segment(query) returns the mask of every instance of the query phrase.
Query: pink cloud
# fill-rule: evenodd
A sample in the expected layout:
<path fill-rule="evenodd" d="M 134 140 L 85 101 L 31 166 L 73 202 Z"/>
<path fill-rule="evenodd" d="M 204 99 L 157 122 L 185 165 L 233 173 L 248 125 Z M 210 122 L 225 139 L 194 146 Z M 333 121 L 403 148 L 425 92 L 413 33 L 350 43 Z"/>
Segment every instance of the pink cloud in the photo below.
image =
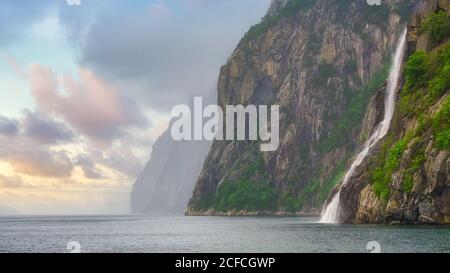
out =
<path fill-rule="evenodd" d="M 18 149 L 9 155 L 6 159 L 15 172 L 31 176 L 40 177 L 55 178 L 70 177 L 74 166 L 71 160 L 65 151 L 54 152 L 43 149 L 33 149 Z"/>
<path fill-rule="evenodd" d="M 124 128 L 132 126 L 141 126 L 146 125 L 146 121 L 135 103 L 121 96 L 117 89 L 109 84 L 89 70 L 80 68 L 78 73 L 79 79 L 76 80 L 69 76 L 59 77 L 50 69 L 40 65 L 35 64 L 30 67 L 30 82 L 33 96 L 40 111 L 51 114 L 63 119 L 80 132 L 89 137 L 96 140 L 111 140 L 122 134 Z"/>
<path fill-rule="evenodd" d="M 36 110 L 24 110 L 22 119 L 9 119 L 5 117 L 0 117 L 0 160 L 8 163 L 15 173 L 34 177 L 66 179 L 71 178 L 74 168 L 81 167 L 85 177 L 91 179 L 105 179 L 103 172 L 98 168 L 99 164 L 116 170 L 127 175 L 135 175 L 142 166 L 141 162 L 132 154 L 130 148 L 134 143 L 124 146 L 123 141 L 129 140 L 131 132 L 141 129 L 146 129 L 150 125 L 139 108 L 129 96 L 88 69 L 79 69 L 76 77 L 58 75 L 51 69 L 41 64 L 33 64 L 26 72 L 26 78 L 29 82 L 32 95 L 36 105 Z M 58 144 L 68 144 L 72 142 L 83 143 L 88 150 L 110 151 L 104 155 L 97 157 L 90 154 L 82 155 L 75 155 L 52 146 Z M 113 148 L 111 142 L 115 140 L 124 154 L 110 154 Z M 78 136 L 86 136 L 92 143 L 86 143 Z M 4 185 L 17 181 L 2 179 Z"/>
<path fill-rule="evenodd" d="M 3 56 L 4 61 L 8 64 L 11 69 L 12 72 L 19 77 L 24 78 L 25 78 L 27 77 L 26 73 L 22 68 L 21 66 L 13 56 L 9 54 L 5 53 Z"/>

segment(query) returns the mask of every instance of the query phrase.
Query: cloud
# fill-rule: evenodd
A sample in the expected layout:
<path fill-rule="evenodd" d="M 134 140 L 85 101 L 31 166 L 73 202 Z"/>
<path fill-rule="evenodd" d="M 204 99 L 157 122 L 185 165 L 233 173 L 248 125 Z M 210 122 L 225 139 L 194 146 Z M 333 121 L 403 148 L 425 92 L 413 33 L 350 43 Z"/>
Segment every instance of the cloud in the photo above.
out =
<path fill-rule="evenodd" d="M 15 173 L 28 176 L 53 179 L 57 178 L 62 182 L 72 178 L 75 167 L 80 167 L 86 179 L 99 180 L 109 178 L 104 173 L 101 166 L 114 170 L 130 178 L 134 178 L 139 173 L 143 166 L 143 158 L 135 155 L 132 149 L 138 149 L 140 154 L 148 154 L 140 150 L 144 147 L 151 146 L 151 139 L 147 138 L 149 134 L 142 134 L 143 130 L 136 130 L 129 132 L 110 145 L 94 142 L 88 142 L 78 138 L 74 134 L 64 123 L 57 121 L 46 115 L 39 112 L 33 112 L 29 110 L 23 110 L 24 115 L 19 122 L 11 119 L 3 118 L 5 126 L 2 126 L 4 133 L 12 134 L 0 134 L 0 160 L 10 165 Z M 73 148 L 72 144 L 81 144 L 80 149 L 77 148 L 70 153 L 64 147 Z M 11 124 L 15 125 L 14 130 L 8 128 Z"/>
<path fill-rule="evenodd" d="M 19 131 L 18 122 L 15 120 L 0 116 L 0 135 L 5 135 L 9 136 L 16 135 L 18 132 Z"/>
<path fill-rule="evenodd" d="M 3 53 L 2 56 L 4 60 L 8 65 L 11 69 L 12 72 L 16 75 L 21 78 L 27 78 L 26 71 L 23 70 L 21 66 L 13 56 L 9 54 L 5 53 Z"/>
<path fill-rule="evenodd" d="M 16 137 L 27 138 L 31 141 L 41 144 L 55 144 L 63 142 L 68 142 L 74 139 L 75 136 L 73 131 L 68 128 L 64 123 L 57 121 L 46 115 L 39 112 L 33 112 L 27 109 L 23 110 L 23 116 L 18 120 L 0 116 L 0 135 L 7 137 Z"/>
<path fill-rule="evenodd" d="M 22 121 L 22 125 L 24 129 L 24 134 L 30 138 L 44 144 L 52 144 L 62 142 L 68 142 L 74 139 L 75 135 L 64 123 L 56 121 L 45 115 L 41 113 L 36 112 L 32 112 L 28 110 L 24 110 L 24 114 L 25 116 Z"/>
<path fill-rule="evenodd" d="M 54 151 L 49 145 L 57 144 L 63 141 L 69 141 L 73 139 L 74 135 L 61 123 L 53 120 L 41 114 L 25 110 L 23 118 L 18 121 L 5 118 L 0 118 L 0 144 L 0 160 L 8 163 L 17 174 L 22 174 L 39 177 L 69 177 L 73 169 L 73 165 L 67 151 Z M 12 179 L 6 180 L 3 176 L 3 186 L 7 180 L 10 184 Z"/>
<path fill-rule="evenodd" d="M 75 136 L 75 132 L 71 131 L 64 123 L 55 120 L 45 114 L 24 109 L 23 116 L 18 121 L 1 117 L 3 134 L 0 134 L 0 160 L 10 165 L 16 174 L 52 179 L 57 178 L 62 182 L 62 178 L 71 180 L 75 167 L 80 167 L 85 177 L 92 180 L 100 180 L 108 178 L 102 170 L 101 166 L 112 169 L 130 178 L 134 178 L 143 167 L 143 159 L 133 154 L 133 149 L 142 149 L 151 146 L 151 139 L 147 138 L 149 134 L 143 134 L 143 130 L 132 130 L 110 145 L 94 142 L 84 141 Z M 72 144 L 81 145 L 70 153 L 66 151 L 65 147 L 73 148 Z M 140 151 L 141 155 L 147 153 Z"/>
<path fill-rule="evenodd" d="M 106 178 L 102 173 L 96 166 L 95 162 L 86 154 L 81 154 L 83 155 L 78 155 L 76 160 L 76 164 L 81 167 L 83 171 L 86 178 L 98 180 L 96 179 L 102 179 Z"/>
<path fill-rule="evenodd" d="M 106 152 L 100 151 L 96 149 L 91 148 L 89 152 L 93 159 L 100 164 L 124 174 L 130 178 L 135 178 L 142 171 L 143 165 L 143 160 L 135 156 L 129 147 L 122 145 L 122 146 L 112 148 Z"/>
<path fill-rule="evenodd" d="M 215 87 L 220 68 L 249 26 L 257 22 L 268 6 L 268 1 L 254 0 L 244 1 L 232 0 L 229 1 L 175 1 L 177 13 L 170 17 L 149 16 L 147 10 L 141 7 L 135 8 L 127 4 L 120 3 L 109 7 L 109 11 L 98 15 L 86 34 L 81 53 L 81 62 L 106 78 L 124 86 L 134 97 L 138 97 L 146 105 L 160 111 L 168 111 L 174 104 L 187 103 L 192 96 L 209 94 Z M 150 9 L 155 9 L 161 2 L 150 5 Z M 117 20 L 118 11 L 120 15 L 127 20 Z M 164 10 L 161 5 L 157 10 Z"/>
<path fill-rule="evenodd" d="M 64 0 L 58 1 L 51 0 L 29 1 L 3 0 L 0 12 L 0 25 L 9 27 L 0 28 L 0 46 L 21 56 L 19 62 L 5 55 L 12 72 L 20 78 L 28 80 L 36 109 L 24 110 L 22 117 L 15 119 L 0 116 L 0 163 L 15 175 L 0 177 L 0 186 L 9 188 L 0 192 L 2 203 L 24 212 L 50 212 L 67 213 L 71 211 L 98 212 L 104 207 L 104 211 L 125 211 L 129 200 L 129 185 L 142 169 L 155 136 L 151 134 L 152 130 L 159 133 L 162 129 L 152 128 L 143 113 L 152 117 L 158 123 L 173 104 L 187 103 L 193 95 L 214 94 L 219 69 L 249 26 L 257 22 L 268 6 L 268 0 L 250 0 L 208 1 L 202 0 L 86 1 L 79 7 L 68 7 Z M 76 75 L 62 75 L 61 70 L 52 70 L 46 64 L 58 69 L 58 61 L 66 63 L 65 55 L 56 61 L 37 55 L 33 39 L 40 45 L 40 39 L 50 44 L 55 44 L 52 38 L 55 34 L 63 36 L 67 46 L 79 59 L 73 60 L 80 68 Z M 27 69 L 22 69 L 19 64 L 29 63 L 33 58 L 42 63 L 32 65 Z M 63 200 L 55 200 L 64 195 L 57 190 L 66 190 Z M 9 201 L 4 198 L 6 192 L 11 193 Z M 23 51 L 14 52 L 16 44 Z M 86 195 L 72 189 L 82 189 Z M 24 44 L 17 41 L 31 41 Z M 52 53 L 49 57 L 59 56 Z"/>
<path fill-rule="evenodd" d="M 14 170 L 14 171 L 18 173 L 36 177 L 53 178 L 65 178 L 70 177 L 74 167 L 72 162 L 66 151 L 58 151 L 56 152 L 43 149 L 36 149 L 33 147 L 29 147 L 22 149 L 15 149 L 15 151 L 10 151 L 10 154 L 6 158 L 7 161 Z"/>
<path fill-rule="evenodd" d="M 17 188 L 28 187 L 29 185 L 22 180 L 22 178 L 16 175 L 14 176 L 8 177 L 1 174 L 0 175 L 0 189 L 3 188 Z"/>
<path fill-rule="evenodd" d="M 79 80 L 75 80 L 68 76 L 63 77 L 59 82 L 58 76 L 50 69 L 40 65 L 35 64 L 30 67 L 30 82 L 33 96 L 40 111 L 63 119 L 79 132 L 95 140 L 110 141 L 124 134 L 126 128 L 133 127 L 144 127 L 150 125 L 138 106 L 130 99 L 120 94 L 117 89 L 107 83 L 96 75 L 91 71 L 86 69 L 79 69 Z"/>
<path fill-rule="evenodd" d="M 0 12 L 0 25 L 4 27 L 0 27 L 0 47 L 13 42 L 16 37 L 17 39 L 19 33 L 26 31 L 31 23 L 40 18 L 43 17 L 48 10 L 50 6 L 56 3 L 49 0 L 31 1 L 2 0 Z"/>

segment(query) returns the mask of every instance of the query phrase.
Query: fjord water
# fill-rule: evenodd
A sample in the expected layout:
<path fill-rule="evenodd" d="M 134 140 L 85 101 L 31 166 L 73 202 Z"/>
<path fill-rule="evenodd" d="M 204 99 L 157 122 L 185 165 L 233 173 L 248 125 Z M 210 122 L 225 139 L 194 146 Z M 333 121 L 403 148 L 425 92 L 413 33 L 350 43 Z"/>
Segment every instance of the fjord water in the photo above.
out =
<path fill-rule="evenodd" d="M 386 89 L 384 104 L 384 117 L 383 119 L 374 132 L 365 143 L 361 152 L 356 157 L 349 169 L 345 175 L 340 187 L 345 186 L 353 174 L 355 170 L 369 154 L 372 148 L 387 134 L 395 109 L 395 96 L 398 86 L 402 64 L 406 41 L 406 35 L 407 31 L 405 28 L 397 45 L 396 50 L 393 56 L 393 62 L 390 71 Z M 341 189 L 334 196 L 329 204 L 325 206 L 321 219 L 321 223 L 340 223 L 340 197 Z"/>
<path fill-rule="evenodd" d="M 357 252 L 368 253 L 367 244 L 372 241 L 376 241 L 380 244 L 382 252 L 450 252 L 450 227 L 426 226 L 386 226 L 364 225 L 335 225 L 319 224 L 319 218 L 300 217 L 290 218 L 251 217 L 194 217 L 143 215 L 134 216 L 28 216 L 0 217 L 0 252 L 48 252 L 65 253 L 69 242 L 76 241 L 81 245 L 81 252 L 175 252 L 179 253 L 188 252 L 290 252 L 294 253 L 311 252 Z"/>

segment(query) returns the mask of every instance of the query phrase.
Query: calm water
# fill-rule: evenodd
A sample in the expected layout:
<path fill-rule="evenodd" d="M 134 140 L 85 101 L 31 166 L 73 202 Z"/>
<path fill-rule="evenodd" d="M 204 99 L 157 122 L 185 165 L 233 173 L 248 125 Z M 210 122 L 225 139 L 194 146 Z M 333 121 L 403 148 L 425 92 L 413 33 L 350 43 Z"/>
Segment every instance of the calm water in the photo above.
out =
<path fill-rule="evenodd" d="M 450 252 L 450 227 L 406 227 L 335 225 L 318 224 L 318 218 L 252 218 L 248 217 L 238 218 L 209 217 L 145 216 L 72 216 L 58 217 L 31 216 L 27 217 L 0 217 L 0 252 L 66 252 L 67 242 L 76 241 L 80 243 L 82 252 L 366 252 L 367 242 L 376 241 L 380 243 L 382 252 Z"/>

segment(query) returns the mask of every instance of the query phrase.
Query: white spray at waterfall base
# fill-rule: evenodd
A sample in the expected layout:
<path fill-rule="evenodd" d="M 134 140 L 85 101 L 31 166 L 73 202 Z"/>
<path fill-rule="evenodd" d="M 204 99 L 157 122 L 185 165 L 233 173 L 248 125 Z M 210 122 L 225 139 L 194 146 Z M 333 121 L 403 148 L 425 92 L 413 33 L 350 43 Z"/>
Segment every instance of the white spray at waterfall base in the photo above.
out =
<path fill-rule="evenodd" d="M 363 161 L 367 156 L 372 148 L 387 134 L 395 109 L 395 103 L 396 91 L 398 87 L 402 63 L 404 50 L 406 42 L 406 29 L 405 29 L 398 43 L 393 59 L 392 67 L 391 67 L 387 85 L 384 103 L 384 108 L 385 108 L 383 121 L 378 125 L 375 131 L 365 143 L 361 152 L 359 153 L 354 161 L 345 175 L 339 189 L 330 202 L 325 205 L 320 222 L 323 223 L 330 223 L 335 224 L 341 222 L 341 213 L 340 198 L 342 187 L 346 185 L 356 169 Z"/>

